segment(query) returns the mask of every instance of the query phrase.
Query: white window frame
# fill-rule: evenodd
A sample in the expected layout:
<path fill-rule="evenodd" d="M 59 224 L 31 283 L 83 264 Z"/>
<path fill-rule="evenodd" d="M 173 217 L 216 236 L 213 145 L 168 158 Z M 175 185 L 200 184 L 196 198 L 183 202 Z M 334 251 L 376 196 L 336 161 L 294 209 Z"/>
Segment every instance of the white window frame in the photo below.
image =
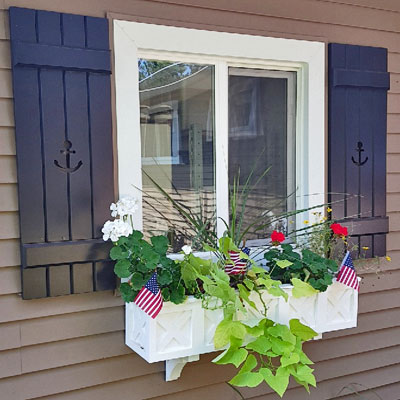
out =
<path fill-rule="evenodd" d="M 140 207 L 134 218 L 134 227 L 143 230 L 141 192 L 142 188 L 140 130 L 140 115 L 138 58 L 143 58 L 215 65 L 215 173 L 217 221 L 217 234 L 221 235 L 226 228 L 220 218 L 229 221 L 228 144 L 228 67 L 254 68 L 297 72 L 296 127 L 296 208 L 300 209 L 325 203 L 325 43 L 299 40 L 264 37 L 148 24 L 129 21 L 114 20 L 114 39 L 118 172 L 119 196 L 133 196 L 139 199 Z M 308 219 L 308 215 L 298 215 L 297 222 L 301 224 L 304 219 Z"/>

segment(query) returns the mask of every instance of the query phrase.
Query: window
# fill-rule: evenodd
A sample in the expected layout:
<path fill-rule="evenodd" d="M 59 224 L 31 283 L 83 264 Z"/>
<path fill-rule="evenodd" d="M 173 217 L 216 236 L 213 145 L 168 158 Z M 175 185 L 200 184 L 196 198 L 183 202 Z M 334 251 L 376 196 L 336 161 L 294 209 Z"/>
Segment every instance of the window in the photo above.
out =
<path fill-rule="evenodd" d="M 142 207 L 134 222 L 138 229 L 167 232 L 171 228 L 160 216 L 161 208 L 149 205 L 148 197 L 156 195 L 148 176 L 152 177 L 166 190 L 173 195 L 176 188 L 187 204 L 217 218 L 217 232 L 220 236 L 225 229 L 222 219 L 227 221 L 229 217 L 229 184 L 239 169 L 243 180 L 254 167 L 256 175 L 269 166 L 270 170 L 260 182 L 250 202 L 249 219 L 251 213 L 268 212 L 275 213 L 324 203 L 324 141 L 324 44 L 320 43 L 213 32 L 120 21 L 115 21 L 116 90 L 119 180 L 120 196 L 133 195 L 141 199 Z M 178 249 L 184 241 L 176 230 L 171 231 Z M 262 239 L 268 232 L 253 232 L 252 239 Z M 173 210 L 162 210 L 173 219 Z"/>

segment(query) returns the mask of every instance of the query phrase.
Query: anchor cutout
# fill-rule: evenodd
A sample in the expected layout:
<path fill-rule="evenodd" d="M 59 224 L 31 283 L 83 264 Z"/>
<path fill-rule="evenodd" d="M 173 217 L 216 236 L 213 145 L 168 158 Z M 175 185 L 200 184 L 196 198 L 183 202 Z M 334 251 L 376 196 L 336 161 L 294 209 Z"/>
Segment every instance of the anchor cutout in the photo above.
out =
<path fill-rule="evenodd" d="M 353 156 L 351 157 L 352 161 L 355 165 L 359 166 L 359 167 L 363 165 L 368 161 L 368 157 L 366 157 L 364 161 L 361 161 L 362 153 L 362 152 L 366 151 L 363 148 L 363 144 L 360 140 L 357 144 L 357 148 L 356 150 L 358 153 L 358 161 L 355 160 Z"/>
<path fill-rule="evenodd" d="M 76 152 L 75 150 L 71 150 L 72 144 L 72 142 L 68 140 L 65 140 L 63 146 L 64 146 L 64 150 L 60 150 L 61 154 L 65 155 L 66 162 L 66 166 L 65 167 L 61 166 L 57 160 L 54 160 L 54 165 L 58 168 L 63 172 L 68 173 L 72 173 L 77 171 L 82 165 L 82 161 L 79 161 L 77 165 L 75 167 L 71 167 L 71 154 L 75 154 Z"/>

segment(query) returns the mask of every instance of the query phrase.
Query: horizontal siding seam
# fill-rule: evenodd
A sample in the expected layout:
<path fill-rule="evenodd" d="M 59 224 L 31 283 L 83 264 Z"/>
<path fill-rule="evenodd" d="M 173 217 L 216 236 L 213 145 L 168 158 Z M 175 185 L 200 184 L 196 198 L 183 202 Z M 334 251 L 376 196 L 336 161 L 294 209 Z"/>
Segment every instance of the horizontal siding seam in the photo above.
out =
<path fill-rule="evenodd" d="M 370 31 L 374 31 L 390 33 L 400 33 L 400 28 L 398 31 L 372 28 L 368 26 L 351 25 L 342 23 L 325 22 L 327 21 L 322 22 L 317 19 L 309 19 L 289 17 L 273 14 L 260 13 L 244 10 L 234 10 L 226 8 L 220 8 L 214 7 L 204 6 L 197 4 L 183 4 L 178 2 L 166 0 L 164 1 L 156 0 L 152 0 L 152 3 L 167 4 L 179 7 L 183 7 L 206 10 L 217 12 L 223 12 L 237 14 L 241 14 L 251 16 L 256 16 L 268 18 L 273 18 L 280 19 L 288 21 L 298 21 L 308 23 L 313 23 L 334 26 L 355 28 L 366 29 Z M 389 10 L 381 10 L 387 12 L 400 13 L 395 11 Z M 352 4 L 347 6 L 352 7 Z"/>

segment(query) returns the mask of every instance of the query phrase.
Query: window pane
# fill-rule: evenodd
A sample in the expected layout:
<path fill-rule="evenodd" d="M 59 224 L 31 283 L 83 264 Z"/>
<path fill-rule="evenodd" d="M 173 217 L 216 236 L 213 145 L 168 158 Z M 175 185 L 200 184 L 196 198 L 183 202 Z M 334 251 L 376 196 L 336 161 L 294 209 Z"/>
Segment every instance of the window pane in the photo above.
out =
<path fill-rule="evenodd" d="M 183 244 L 189 243 L 196 246 L 196 237 L 192 243 L 194 233 L 150 180 L 149 176 L 171 196 L 182 204 L 186 211 L 209 222 L 208 229 L 213 229 L 215 213 L 214 160 L 214 66 L 204 65 L 139 59 L 139 76 L 143 193 L 143 224 L 145 234 L 168 234 L 173 244 L 173 251 L 179 251 Z"/>
<path fill-rule="evenodd" d="M 294 127 L 295 119 L 295 96 L 294 73 L 231 68 L 229 79 L 229 180 L 232 185 L 235 176 L 240 173 L 240 182 L 239 189 L 241 190 L 250 174 L 254 171 L 252 183 L 259 181 L 248 197 L 242 227 L 246 226 L 256 219 L 266 222 L 290 210 L 295 208 L 295 131 Z M 247 239 L 263 239 L 270 235 L 271 227 L 252 228 Z M 285 232 L 288 227 L 288 221 L 283 220 L 274 227 Z M 264 177 L 259 180 L 266 168 L 270 168 Z"/>

